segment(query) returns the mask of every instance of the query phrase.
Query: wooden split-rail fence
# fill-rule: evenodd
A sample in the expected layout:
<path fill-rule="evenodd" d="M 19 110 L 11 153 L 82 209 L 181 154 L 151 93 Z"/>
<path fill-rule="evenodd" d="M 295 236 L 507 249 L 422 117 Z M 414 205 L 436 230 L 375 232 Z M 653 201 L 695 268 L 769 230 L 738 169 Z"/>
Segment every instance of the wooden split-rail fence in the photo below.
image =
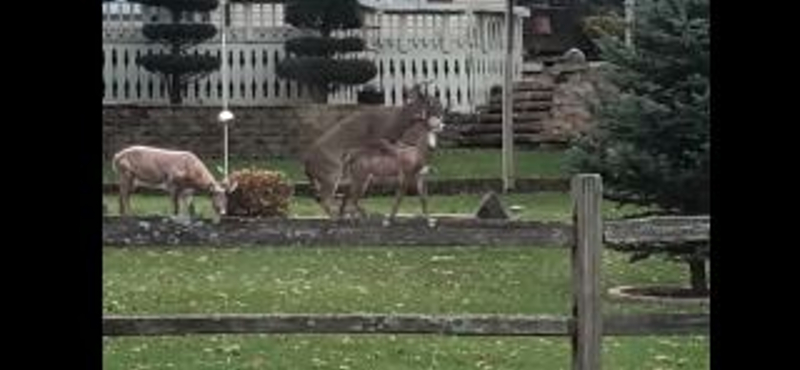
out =
<path fill-rule="evenodd" d="M 709 335 L 710 314 L 647 314 L 603 316 L 601 304 L 601 257 L 604 243 L 620 244 L 633 243 L 676 243 L 694 241 L 710 241 L 710 218 L 706 216 L 684 217 L 655 217 L 635 220 L 603 221 L 601 215 L 602 185 L 600 175 L 582 174 L 571 179 L 571 193 L 573 201 L 573 222 L 568 224 L 489 220 L 443 220 L 434 225 L 410 221 L 388 226 L 370 222 L 339 223 L 325 220 L 268 220 L 243 222 L 237 227 L 263 230 L 273 228 L 272 232 L 248 234 L 239 229 L 238 234 L 252 237 L 251 245 L 291 245 L 293 236 L 299 246 L 345 246 L 367 233 L 373 236 L 363 245 L 382 246 L 419 244 L 440 246 L 471 245 L 503 246 L 520 245 L 526 236 L 530 246 L 558 246 L 571 248 L 572 269 L 573 309 L 570 316 L 544 315 L 433 315 L 411 314 L 231 314 L 129 315 L 106 315 L 103 319 L 103 336 L 146 336 L 220 334 L 426 334 L 469 336 L 568 336 L 572 338 L 572 370 L 599 370 L 601 366 L 601 340 L 603 336 L 675 335 Z M 153 243 L 139 234 L 137 241 L 125 241 L 118 235 L 123 226 L 137 221 L 108 217 L 104 221 L 104 243 L 109 246 L 133 247 Z M 206 231 L 187 239 L 186 245 L 219 244 L 220 235 Z M 160 223 L 162 230 L 147 224 L 147 231 L 159 234 L 170 228 L 179 228 L 182 235 L 194 232 L 190 224 L 171 222 Z M 397 229 L 416 229 L 417 240 L 406 240 L 395 237 Z M 231 221 L 225 221 L 210 227 L 231 227 Z M 270 243 L 271 235 L 284 237 L 277 242 Z M 216 238 L 202 239 L 212 233 Z M 182 244 L 179 240 L 172 244 L 178 246 Z"/>

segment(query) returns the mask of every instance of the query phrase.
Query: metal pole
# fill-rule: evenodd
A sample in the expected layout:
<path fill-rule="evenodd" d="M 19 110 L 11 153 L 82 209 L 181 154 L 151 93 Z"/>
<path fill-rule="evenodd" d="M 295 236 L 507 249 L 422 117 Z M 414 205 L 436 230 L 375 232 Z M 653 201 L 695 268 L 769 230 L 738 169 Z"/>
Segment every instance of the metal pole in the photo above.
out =
<path fill-rule="evenodd" d="M 473 0 L 469 0 L 467 4 L 468 22 L 468 45 L 467 66 L 466 70 L 468 81 L 468 92 L 467 96 L 468 100 L 468 110 L 470 113 L 474 113 L 475 105 L 476 82 L 475 71 L 475 62 L 474 51 L 476 44 L 476 16 L 473 7 Z"/>
<path fill-rule="evenodd" d="M 625 45 L 630 48 L 633 47 L 633 42 L 632 29 L 634 25 L 634 16 L 635 0 L 624 0 L 625 26 Z"/>
<path fill-rule="evenodd" d="M 222 23 L 221 44 L 221 60 L 222 64 L 221 68 L 223 91 L 222 103 L 223 108 L 218 117 L 219 121 L 223 123 L 223 155 L 224 159 L 223 168 L 223 175 L 226 180 L 229 174 L 229 123 L 234 117 L 228 106 L 228 71 L 226 39 L 228 24 L 228 5 L 226 0 L 221 1 L 222 12 L 221 23 Z"/>
<path fill-rule="evenodd" d="M 513 85 L 513 69 L 514 65 L 513 50 L 514 18 L 513 12 L 514 0 L 507 0 L 507 5 L 505 21 L 506 25 L 506 52 L 503 89 L 502 132 L 502 172 L 504 192 L 514 188 L 513 159 Z"/>

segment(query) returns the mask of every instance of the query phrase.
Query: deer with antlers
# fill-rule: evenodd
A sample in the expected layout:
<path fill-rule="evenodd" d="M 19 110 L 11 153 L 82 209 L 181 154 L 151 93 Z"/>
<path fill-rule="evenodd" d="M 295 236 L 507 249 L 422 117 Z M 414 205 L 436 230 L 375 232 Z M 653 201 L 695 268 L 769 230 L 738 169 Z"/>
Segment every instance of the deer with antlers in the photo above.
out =
<path fill-rule="evenodd" d="M 413 126 L 416 120 L 436 116 L 441 120 L 441 110 L 437 111 L 434 103 L 436 99 L 425 94 L 422 88 L 426 83 L 415 85 L 407 90 L 405 104 L 401 107 L 367 107 L 342 119 L 312 143 L 303 157 L 304 170 L 309 181 L 316 191 L 316 199 L 328 216 L 334 219 L 337 215 L 332 211 L 332 203 L 337 189 L 344 176 L 344 162 L 350 152 L 369 145 L 380 145 L 381 140 L 391 143 L 398 141 L 407 130 Z"/>
<path fill-rule="evenodd" d="M 394 220 L 404 195 L 410 186 L 414 186 L 421 203 L 422 212 L 425 217 L 429 217 L 427 206 L 427 193 L 424 176 L 428 173 L 428 162 L 429 150 L 436 148 L 436 134 L 444 130 L 444 124 L 440 117 L 443 110 L 440 104 L 433 104 L 428 116 L 415 120 L 415 124 L 410 127 L 396 143 L 392 143 L 385 139 L 381 139 L 376 143 L 371 143 L 349 153 L 345 165 L 345 173 L 350 179 L 350 186 L 342 201 L 339 213 L 341 217 L 345 217 L 348 203 L 352 204 L 356 209 L 361 217 L 365 217 L 367 212 L 359 205 L 359 201 L 365 194 L 371 182 L 394 182 L 396 186 L 395 202 L 388 218 L 389 222 Z"/>

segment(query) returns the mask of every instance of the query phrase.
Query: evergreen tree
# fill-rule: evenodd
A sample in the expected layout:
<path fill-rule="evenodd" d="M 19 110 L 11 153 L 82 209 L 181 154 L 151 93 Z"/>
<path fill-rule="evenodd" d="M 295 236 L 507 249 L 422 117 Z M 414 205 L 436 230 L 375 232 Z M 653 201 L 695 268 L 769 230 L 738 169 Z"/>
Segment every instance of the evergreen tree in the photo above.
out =
<path fill-rule="evenodd" d="M 166 81 L 170 104 L 178 105 L 182 103 L 184 92 L 189 82 L 203 77 L 220 68 L 220 58 L 210 55 L 190 53 L 189 49 L 215 36 L 217 32 L 216 26 L 211 23 L 202 22 L 198 23 L 187 21 L 185 15 L 200 12 L 210 12 L 218 7 L 218 0 L 132 0 L 143 5 L 161 7 L 167 9 L 170 14 L 170 23 L 151 23 L 145 24 L 142 31 L 146 38 L 155 42 L 165 45 L 169 48 L 169 52 L 165 54 L 155 54 L 149 53 L 138 58 L 136 62 L 149 72 L 159 74 Z"/>
<path fill-rule="evenodd" d="M 324 95 L 342 85 L 359 85 L 367 82 L 377 76 L 377 69 L 372 61 L 340 58 L 348 53 L 357 52 L 365 50 L 365 41 L 356 37 L 339 38 L 331 36 L 334 31 L 360 28 L 363 23 L 358 0 L 290 0 L 286 2 L 285 15 L 285 22 L 300 29 L 316 31 L 318 35 L 297 37 L 286 42 L 286 49 L 290 57 L 283 60 L 277 65 L 276 72 L 280 77 L 295 80 L 321 89 Z"/>
<path fill-rule="evenodd" d="M 710 93 L 709 76 L 709 0 L 638 0 L 632 48 L 625 47 L 619 38 L 607 35 L 597 40 L 603 59 L 611 64 L 610 81 L 620 89 L 618 93 L 601 96 L 600 103 L 594 110 L 597 126 L 575 144 L 570 153 L 570 162 L 574 171 L 600 173 L 603 177 L 610 197 L 621 202 L 654 207 L 668 214 L 707 214 L 709 210 Z M 709 254 L 706 244 L 684 244 L 663 247 L 659 252 L 689 263 L 693 290 L 707 293 L 705 262 Z M 635 248 L 632 260 L 648 257 L 651 253 Z"/>

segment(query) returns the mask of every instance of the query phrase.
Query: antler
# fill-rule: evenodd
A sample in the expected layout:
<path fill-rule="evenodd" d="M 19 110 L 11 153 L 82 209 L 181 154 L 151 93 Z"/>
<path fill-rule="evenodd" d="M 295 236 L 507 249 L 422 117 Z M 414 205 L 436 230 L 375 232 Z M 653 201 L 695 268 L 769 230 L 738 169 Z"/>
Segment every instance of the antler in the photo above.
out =
<path fill-rule="evenodd" d="M 433 79 L 430 79 L 422 81 L 416 84 L 419 86 L 423 86 L 428 85 L 434 82 L 434 80 Z"/>

